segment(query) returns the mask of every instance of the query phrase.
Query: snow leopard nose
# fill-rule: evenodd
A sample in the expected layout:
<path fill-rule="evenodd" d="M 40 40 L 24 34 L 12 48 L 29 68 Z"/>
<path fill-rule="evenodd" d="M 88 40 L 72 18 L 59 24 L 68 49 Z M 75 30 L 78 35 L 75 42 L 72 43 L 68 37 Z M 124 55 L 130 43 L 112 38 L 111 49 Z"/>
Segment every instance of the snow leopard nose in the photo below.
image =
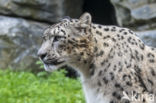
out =
<path fill-rule="evenodd" d="M 39 52 L 37 53 L 38 57 L 39 57 L 43 60 L 47 55 L 47 53 Z"/>

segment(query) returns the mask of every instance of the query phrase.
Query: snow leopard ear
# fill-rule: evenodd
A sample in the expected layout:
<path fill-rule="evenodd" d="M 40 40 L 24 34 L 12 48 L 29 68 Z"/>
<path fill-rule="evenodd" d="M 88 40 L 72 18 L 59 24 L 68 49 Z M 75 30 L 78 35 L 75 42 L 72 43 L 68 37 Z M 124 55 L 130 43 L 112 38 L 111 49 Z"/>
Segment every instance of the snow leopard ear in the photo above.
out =
<path fill-rule="evenodd" d="M 80 26 L 83 28 L 90 27 L 90 26 L 92 22 L 92 18 L 90 14 L 86 12 L 87 13 L 82 14 L 79 20 L 80 20 Z"/>

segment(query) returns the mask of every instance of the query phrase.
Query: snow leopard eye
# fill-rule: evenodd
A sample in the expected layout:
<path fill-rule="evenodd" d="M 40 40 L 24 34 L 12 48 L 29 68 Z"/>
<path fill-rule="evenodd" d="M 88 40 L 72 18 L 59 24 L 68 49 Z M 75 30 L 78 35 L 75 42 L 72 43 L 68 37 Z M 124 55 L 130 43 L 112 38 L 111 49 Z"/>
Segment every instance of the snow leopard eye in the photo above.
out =
<path fill-rule="evenodd" d="M 55 36 L 53 40 L 53 42 L 55 42 L 60 41 L 58 40 L 63 37 L 59 36 Z"/>

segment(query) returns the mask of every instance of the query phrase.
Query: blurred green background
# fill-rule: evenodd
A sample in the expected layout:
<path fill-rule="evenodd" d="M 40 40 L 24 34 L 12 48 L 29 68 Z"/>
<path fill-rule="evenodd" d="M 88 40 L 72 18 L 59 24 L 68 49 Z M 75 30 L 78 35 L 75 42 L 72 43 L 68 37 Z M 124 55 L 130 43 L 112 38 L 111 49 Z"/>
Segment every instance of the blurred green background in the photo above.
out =
<path fill-rule="evenodd" d="M 65 69 L 51 73 L 45 72 L 40 62 L 38 62 L 37 51 L 41 44 L 41 36 L 43 32 L 48 26 L 58 22 L 62 17 L 69 16 L 73 18 L 79 18 L 80 15 L 85 12 L 89 12 L 92 16 L 93 22 L 105 25 L 115 25 L 129 28 L 136 32 L 141 39 L 148 45 L 151 46 L 156 47 L 156 0 L 0 0 L 0 103 L 60 103 L 85 103 L 83 94 L 79 78 L 70 78 L 78 76 L 75 72 L 68 67 L 62 67 Z"/>
<path fill-rule="evenodd" d="M 64 72 L 65 74 L 65 70 L 58 71 L 51 73 L 53 74 L 49 74 L 46 72 L 40 72 L 36 74 L 34 74 L 30 72 L 13 72 L 9 70 L 4 71 L 0 70 L 0 103 L 85 103 L 83 93 L 81 89 L 81 83 L 80 85 L 79 79 L 74 79 L 67 77 L 65 77 Z"/>

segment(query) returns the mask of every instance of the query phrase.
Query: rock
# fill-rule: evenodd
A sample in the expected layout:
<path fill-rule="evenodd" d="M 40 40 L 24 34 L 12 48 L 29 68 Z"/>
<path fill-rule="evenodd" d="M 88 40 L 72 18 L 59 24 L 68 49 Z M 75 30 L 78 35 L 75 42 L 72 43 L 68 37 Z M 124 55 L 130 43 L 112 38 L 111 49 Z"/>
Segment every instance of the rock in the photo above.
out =
<path fill-rule="evenodd" d="M 53 23 L 58 21 L 61 18 L 68 15 L 68 16 L 75 17 L 80 16 L 80 15 L 82 11 L 82 0 L 0 0 L 0 12 L 1 14 L 6 15 L 17 16 L 26 18 L 31 19 L 42 21 L 51 22 Z"/>
<path fill-rule="evenodd" d="M 19 18 L 15 18 L 3 16 L 0 16 L 0 31 L 1 29 L 0 36 L 0 68 L 10 68 L 8 67 L 19 69 L 25 69 L 34 68 L 36 67 L 35 62 L 38 58 L 36 55 L 38 49 L 41 43 L 41 38 L 40 38 L 43 32 L 43 31 L 47 26 L 47 24 L 31 21 L 26 20 Z"/>
<path fill-rule="evenodd" d="M 145 21 L 150 20 L 156 18 L 156 3 L 154 4 L 144 5 L 139 8 L 137 8 L 131 11 L 133 12 L 131 13 L 133 18 L 136 20 L 141 20 Z"/>
<path fill-rule="evenodd" d="M 117 20 L 119 25 L 122 26 L 126 26 L 130 28 L 132 28 L 136 30 L 140 30 L 140 29 L 142 30 L 141 26 L 142 28 L 143 26 L 143 29 L 150 30 L 152 28 L 156 28 L 156 4 L 155 0 L 111 0 L 111 1 L 113 4 L 115 8 Z M 147 28 L 144 28 L 145 26 Z"/>
<path fill-rule="evenodd" d="M 137 32 L 137 35 L 142 39 L 145 44 L 150 45 L 148 46 L 156 47 L 156 30 L 153 30 L 149 31 L 145 31 Z"/>

